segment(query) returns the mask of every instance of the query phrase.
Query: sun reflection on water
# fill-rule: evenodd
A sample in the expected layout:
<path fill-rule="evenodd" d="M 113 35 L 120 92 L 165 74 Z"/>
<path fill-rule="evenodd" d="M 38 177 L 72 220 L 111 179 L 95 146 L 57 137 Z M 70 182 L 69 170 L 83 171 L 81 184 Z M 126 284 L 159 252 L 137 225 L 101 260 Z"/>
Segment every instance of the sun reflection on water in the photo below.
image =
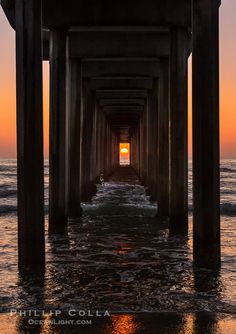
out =
<path fill-rule="evenodd" d="M 139 330 L 141 326 L 140 323 L 137 322 L 134 315 L 126 314 L 124 315 L 115 315 L 111 316 L 112 324 L 106 327 L 104 334 L 135 334 Z"/>
<path fill-rule="evenodd" d="M 122 244 L 124 243 L 120 244 L 116 247 L 118 248 L 116 249 L 112 252 L 116 252 L 115 253 L 120 255 L 129 253 L 132 249 L 130 246 L 130 244 L 126 243 Z"/>

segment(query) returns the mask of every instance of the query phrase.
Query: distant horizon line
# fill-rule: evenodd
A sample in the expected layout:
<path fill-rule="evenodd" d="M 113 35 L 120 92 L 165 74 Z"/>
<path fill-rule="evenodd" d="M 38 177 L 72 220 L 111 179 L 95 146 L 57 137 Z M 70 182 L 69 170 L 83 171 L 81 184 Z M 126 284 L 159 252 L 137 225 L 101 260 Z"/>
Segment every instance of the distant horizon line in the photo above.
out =
<path fill-rule="evenodd" d="M 17 158 L 15 157 L 0 157 L 0 160 L 17 160 Z M 236 156 L 232 157 L 220 157 L 220 160 L 229 160 L 236 159 Z M 43 161 L 48 160 L 49 160 L 49 157 L 47 157 L 43 159 L 45 160 Z M 192 161 L 192 158 L 189 158 L 188 161 Z"/>

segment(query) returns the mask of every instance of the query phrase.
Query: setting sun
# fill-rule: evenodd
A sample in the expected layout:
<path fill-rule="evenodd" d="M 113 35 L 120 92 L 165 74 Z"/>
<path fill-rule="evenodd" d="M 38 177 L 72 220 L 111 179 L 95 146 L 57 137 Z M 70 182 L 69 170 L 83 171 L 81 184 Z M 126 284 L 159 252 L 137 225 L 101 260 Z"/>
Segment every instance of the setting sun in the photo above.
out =
<path fill-rule="evenodd" d="M 121 154 L 128 154 L 128 152 L 129 152 L 127 148 L 122 148 L 120 151 Z"/>
<path fill-rule="evenodd" d="M 130 143 L 120 143 L 120 165 L 129 165 L 130 163 Z"/>

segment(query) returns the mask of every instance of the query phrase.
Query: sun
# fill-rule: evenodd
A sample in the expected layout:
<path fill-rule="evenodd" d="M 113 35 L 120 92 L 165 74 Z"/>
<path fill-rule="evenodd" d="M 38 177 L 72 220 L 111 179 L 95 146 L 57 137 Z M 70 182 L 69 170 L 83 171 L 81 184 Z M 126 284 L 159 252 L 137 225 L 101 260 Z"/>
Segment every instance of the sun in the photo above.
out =
<path fill-rule="evenodd" d="M 122 142 L 122 143 L 119 144 L 119 164 L 125 166 L 125 165 L 129 165 L 130 163 L 130 143 L 125 142 L 127 143 Z"/>
<path fill-rule="evenodd" d="M 128 152 L 129 152 L 127 148 L 122 148 L 120 151 L 120 153 L 124 154 L 128 154 Z"/>

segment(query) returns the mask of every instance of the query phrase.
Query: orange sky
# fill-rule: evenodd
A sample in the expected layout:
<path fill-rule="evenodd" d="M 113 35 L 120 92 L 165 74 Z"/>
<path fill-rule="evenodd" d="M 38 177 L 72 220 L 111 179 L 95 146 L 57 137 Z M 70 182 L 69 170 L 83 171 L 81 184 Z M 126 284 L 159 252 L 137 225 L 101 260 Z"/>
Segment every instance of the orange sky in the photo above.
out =
<path fill-rule="evenodd" d="M 130 143 L 120 143 L 120 163 L 128 163 L 129 165 L 130 161 Z M 124 151 L 125 150 L 127 151 Z"/>
<path fill-rule="evenodd" d="M 236 1 L 228 0 L 223 0 L 220 11 L 220 90 L 221 126 L 221 154 L 222 158 L 229 158 L 236 157 L 236 60 L 236 22 L 235 18 L 236 8 Z M 14 33 L 7 21 L 0 6 L 0 44 L 1 48 L 0 75 L 0 158 L 10 158 L 16 156 L 16 140 L 15 136 L 16 132 L 15 99 L 15 62 Z M 44 100 L 45 156 L 48 156 L 48 64 L 44 62 Z M 189 154 L 191 158 L 191 58 L 189 61 L 189 147 Z"/>

